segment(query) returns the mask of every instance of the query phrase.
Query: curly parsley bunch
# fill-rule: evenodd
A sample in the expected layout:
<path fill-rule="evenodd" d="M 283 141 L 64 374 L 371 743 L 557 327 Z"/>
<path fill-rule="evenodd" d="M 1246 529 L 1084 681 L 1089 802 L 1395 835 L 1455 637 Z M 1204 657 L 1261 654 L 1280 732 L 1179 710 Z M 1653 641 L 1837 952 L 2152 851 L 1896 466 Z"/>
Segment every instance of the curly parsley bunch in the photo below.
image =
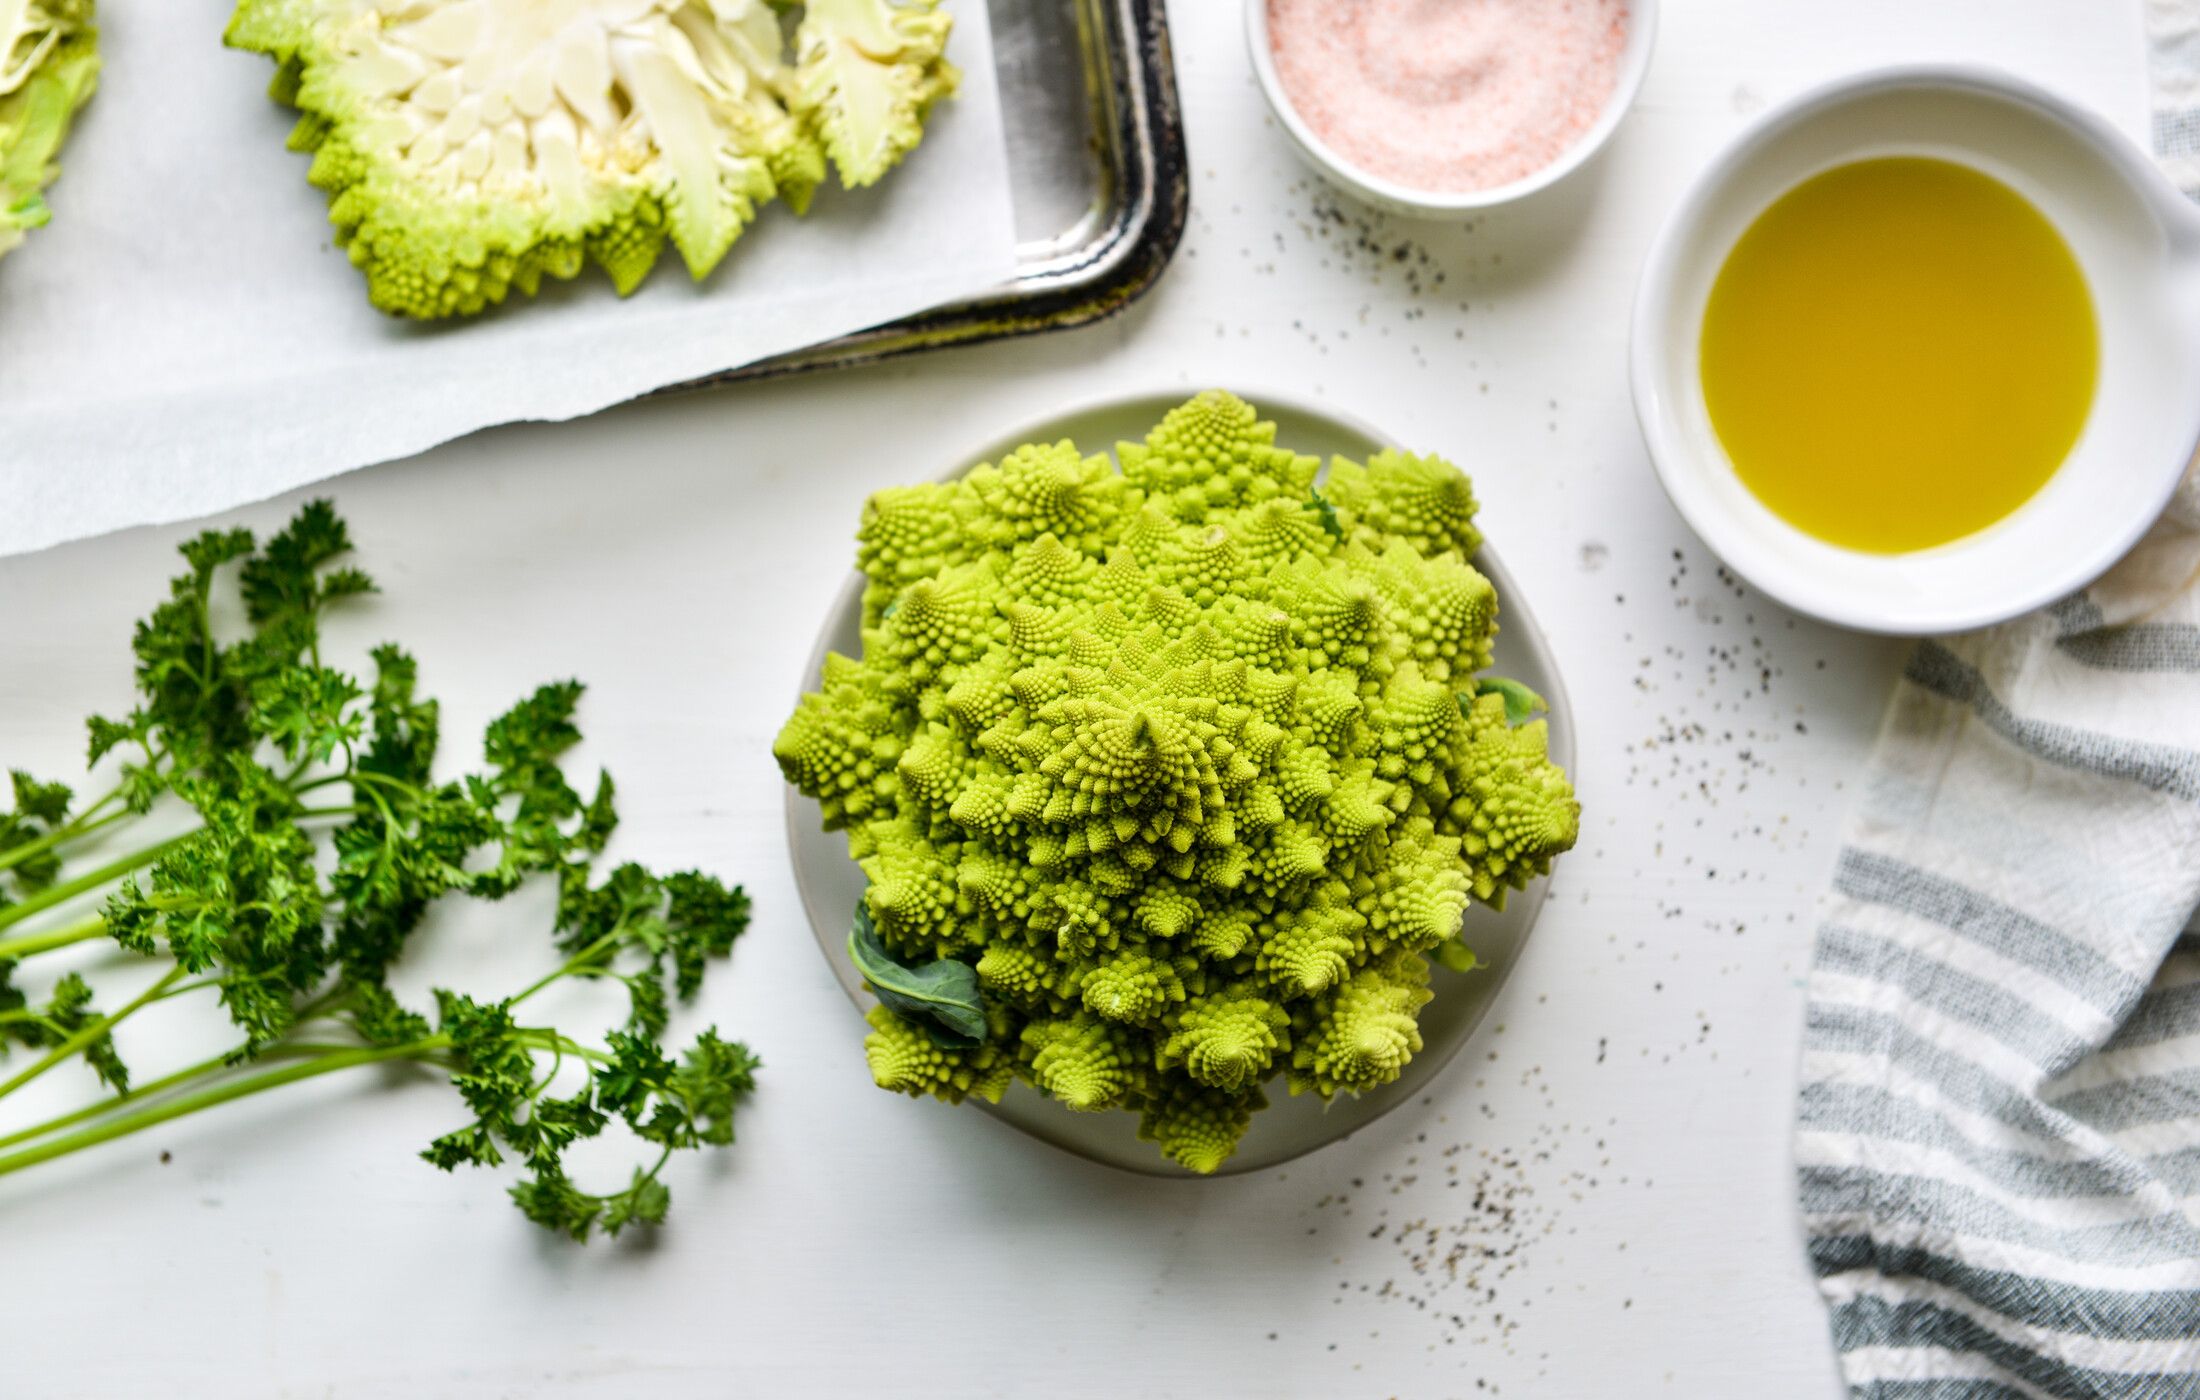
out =
<path fill-rule="evenodd" d="M 711 1028 L 676 1055 L 663 1044 L 673 1002 L 691 999 L 749 922 L 746 893 L 697 871 L 660 876 L 632 862 L 599 869 L 617 818 L 608 774 L 584 797 L 566 778 L 559 760 L 577 741 L 578 683 L 546 684 L 488 725 L 479 771 L 438 778 L 439 706 L 418 694 L 414 659 L 392 645 L 374 649 L 366 682 L 323 662 L 320 621 L 328 609 L 374 588 L 363 572 L 333 565 L 351 546 L 329 503 L 314 501 L 262 548 L 246 530 L 205 532 L 180 548 L 188 567 L 133 635 L 138 704 L 124 717 L 90 719 L 90 764 L 118 773 L 108 792 L 77 807 L 69 788 L 13 772 L 14 810 L 0 813 L 0 1055 L 12 1044 L 28 1063 L 0 1081 L 0 1101 L 62 1065 L 81 1060 L 110 1092 L 76 1111 L 0 1134 L 0 1176 L 283 1084 L 372 1064 L 413 1063 L 447 1074 L 465 1118 L 421 1154 L 439 1168 L 524 1164 L 511 1196 L 529 1218 L 579 1239 L 665 1218 L 664 1170 L 673 1152 L 732 1142 L 734 1109 L 753 1087 L 756 1058 Z M 438 988 L 431 1011 L 403 1006 L 385 981 L 432 905 L 448 896 L 497 901 L 535 878 L 557 883 L 556 914 L 542 941 L 549 969 L 529 985 L 492 998 Z M 120 1057 L 113 1031 L 165 1002 L 212 992 L 240 1037 L 226 1053 L 145 1082 Z M 73 967 L 26 990 L 62 949 L 107 938 L 158 969 L 149 984 L 110 1013 L 96 1009 L 93 986 Z M 576 979 L 619 984 L 628 1007 L 621 1027 L 593 1040 L 541 1022 L 526 1007 L 549 987 Z M 576 1184 L 563 1165 L 568 1148 L 619 1123 L 643 1150 L 629 1179 L 599 1193 Z M 240 636 L 219 635 L 215 595 L 233 575 L 246 622 Z M 141 822 L 185 829 L 117 856 L 116 839 Z"/>

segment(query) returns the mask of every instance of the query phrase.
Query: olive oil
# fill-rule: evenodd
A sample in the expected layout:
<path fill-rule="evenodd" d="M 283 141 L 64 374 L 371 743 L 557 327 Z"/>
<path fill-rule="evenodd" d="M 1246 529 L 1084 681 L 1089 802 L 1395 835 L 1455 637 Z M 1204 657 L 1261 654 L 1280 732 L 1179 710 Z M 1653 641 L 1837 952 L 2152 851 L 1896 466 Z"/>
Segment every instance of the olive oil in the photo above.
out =
<path fill-rule="evenodd" d="M 1702 383 L 1712 424 L 1739 477 L 1768 508 L 1800 530 L 1837 545 L 1874 553 L 1904 553 L 1958 540 L 2011 514 L 2041 489 L 2071 452 L 2089 414 L 2098 378 L 2099 338 L 2091 296 L 2077 261 L 2055 227 L 2016 190 L 1973 168 L 1937 159 L 1898 157 L 1865 160 L 1827 170 L 1791 189 L 1761 215 L 1732 249 L 1711 291 L 1700 339 Z"/>

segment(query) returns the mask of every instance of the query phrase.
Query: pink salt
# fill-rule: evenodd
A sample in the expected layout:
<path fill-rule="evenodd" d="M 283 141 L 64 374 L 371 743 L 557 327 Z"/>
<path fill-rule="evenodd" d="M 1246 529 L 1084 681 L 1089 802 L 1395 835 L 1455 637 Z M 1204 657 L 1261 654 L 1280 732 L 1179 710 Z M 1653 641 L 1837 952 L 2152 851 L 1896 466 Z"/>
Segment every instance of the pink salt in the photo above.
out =
<path fill-rule="evenodd" d="M 1410 188 L 1433 193 L 1463 193 L 1491 188 L 1527 177 L 1558 159 L 1600 119 L 1616 87 L 1628 26 L 1627 0 L 1266 0 L 1274 63 L 1291 106 L 1325 147 L 1359 170 Z"/>

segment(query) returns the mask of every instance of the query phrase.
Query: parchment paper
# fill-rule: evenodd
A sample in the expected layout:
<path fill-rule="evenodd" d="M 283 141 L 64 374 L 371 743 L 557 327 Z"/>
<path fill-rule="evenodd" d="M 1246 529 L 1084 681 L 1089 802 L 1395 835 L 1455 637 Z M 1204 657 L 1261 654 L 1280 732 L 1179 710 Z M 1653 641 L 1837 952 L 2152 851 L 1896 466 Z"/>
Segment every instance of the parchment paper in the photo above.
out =
<path fill-rule="evenodd" d="M 622 302 L 596 269 L 469 322 L 424 327 L 391 319 L 367 305 L 362 278 L 333 244 L 323 194 L 306 183 L 308 158 L 284 147 L 295 114 L 266 97 L 270 61 L 220 47 L 224 0 L 106 0 L 99 9 L 106 69 L 64 152 L 62 178 L 48 193 L 55 220 L 0 263 L 0 556 L 133 525 L 205 515 L 369 463 L 395 459 L 492 423 L 578 417 L 664 385 L 759 359 L 995 287 L 1014 271 L 1014 234 L 1001 120 L 983 0 L 956 0 L 950 55 L 965 74 L 959 96 L 939 106 L 921 147 L 882 183 L 860 193 L 822 187 L 807 218 L 770 205 L 705 284 L 695 285 L 670 246 L 641 290 Z"/>

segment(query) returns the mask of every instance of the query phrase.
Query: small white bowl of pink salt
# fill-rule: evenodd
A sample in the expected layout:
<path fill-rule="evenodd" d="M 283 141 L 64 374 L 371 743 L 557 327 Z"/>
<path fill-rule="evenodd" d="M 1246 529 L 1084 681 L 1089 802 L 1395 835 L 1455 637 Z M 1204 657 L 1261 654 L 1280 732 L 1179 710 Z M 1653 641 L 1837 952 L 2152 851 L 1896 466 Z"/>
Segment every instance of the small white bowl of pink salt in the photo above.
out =
<path fill-rule="evenodd" d="M 1332 182 L 1380 208 L 1421 216 L 1460 216 L 1532 195 L 1580 167 L 1601 147 L 1624 116 L 1647 70 L 1657 17 L 1657 0 L 1246 0 L 1247 36 L 1255 73 L 1276 118 L 1306 160 Z"/>

